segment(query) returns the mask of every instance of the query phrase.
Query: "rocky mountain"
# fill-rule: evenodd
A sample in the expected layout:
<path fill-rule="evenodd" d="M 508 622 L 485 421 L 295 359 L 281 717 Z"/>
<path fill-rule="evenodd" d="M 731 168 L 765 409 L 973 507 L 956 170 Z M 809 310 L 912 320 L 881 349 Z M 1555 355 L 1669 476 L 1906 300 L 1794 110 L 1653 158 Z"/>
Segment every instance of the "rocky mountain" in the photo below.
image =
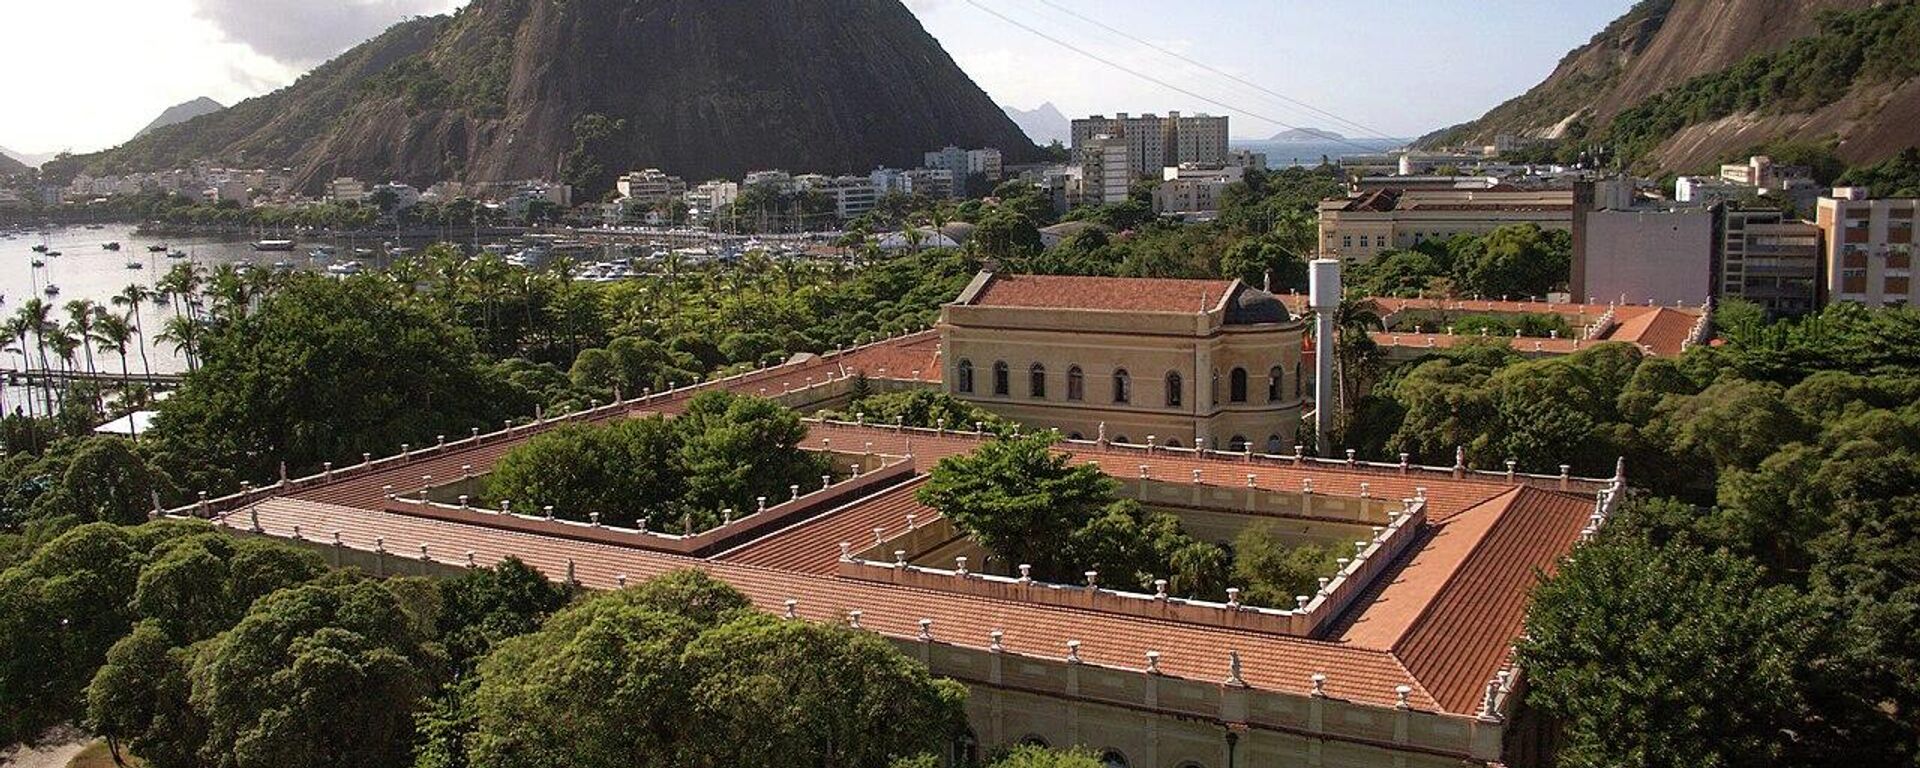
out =
<path fill-rule="evenodd" d="M 224 105 L 210 98 L 203 96 L 187 102 L 180 103 L 166 109 L 150 123 L 135 134 L 135 138 L 145 135 L 159 128 L 184 122 L 199 116 L 216 112 L 225 109 Z"/>
<path fill-rule="evenodd" d="M 1028 137 L 1035 143 L 1044 145 L 1057 140 L 1065 144 L 1071 144 L 1071 121 L 1050 102 L 1046 102 L 1033 110 L 1023 110 L 1009 106 L 1002 106 L 1005 112 L 1023 132 Z"/>
<path fill-rule="evenodd" d="M 1270 137 L 1268 141 L 1283 142 L 1309 142 L 1342 141 L 1347 137 L 1331 131 L 1313 128 L 1295 128 L 1282 131 Z"/>
<path fill-rule="evenodd" d="M 297 186 L 311 192 L 335 176 L 423 183 L 452 178 L 479 181 L 559 176 L 597 197 L 620 171 L 650 166 L 695 180 L 775 167 L 797 171 L 867 172 L 877 165 L 916 166 L 923 151 L 947 145 L 1000 147 L 1010 163 L 1035 159 L 1039 151 L 962 71 L 898 0 L 476 0 L 452 15 L 407 20 L 312 71 L 287 88 L 143 136 L 115 149 L 69 160 L 59 171 L 173 167 L 195 159 L 293 167 Z"/>
<path fill-rule="evenodd" d="M 14 157 L 3 149 L 0 149 L 0 177 L 9 176 L 23 172 L 29 169 L 27 165 Z"/>
<path fill-rule="evenodd" d="M 1567 146 L 1603 147 L 1649 171 L 1687 171 L 1745 149 L 1781 142 L 1824 143 L 1850 164 L 1888 158 L 1916 140 L 1911 127 L 1920 116 L 1920 12 L 1915 3 L 1878 0 L 1643 0 L 1584 44 L 1566 55 L 1544 82 L 1475 120 L 1422 137 L 1420 146 L 1489 144 L 1499 134 L 1563 140 Z"/>
<path fill-rule="evenodd" d="M 5 158 L 30 168 L 36 168 L 48 160 L 54 158 L 57 154 L 51 153 L 38 154 L 18 152 L 0 146 L 0 158 Z"/>

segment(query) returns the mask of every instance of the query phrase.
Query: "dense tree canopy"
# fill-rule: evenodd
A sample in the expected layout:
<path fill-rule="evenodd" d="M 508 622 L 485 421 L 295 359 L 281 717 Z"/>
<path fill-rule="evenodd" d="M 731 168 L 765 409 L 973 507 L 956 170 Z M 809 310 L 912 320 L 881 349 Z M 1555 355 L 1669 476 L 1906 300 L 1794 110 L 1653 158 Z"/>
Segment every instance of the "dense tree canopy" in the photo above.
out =
<path fill-rule="evenodd" d="M 543 433 L 510 450 L 496 465 L 486 484 L 490 503 L 504 500 L 529 513 L 551 505 L 557 517 L 585 521 L 597 515 L 604 524 L 630 526 L 645 516 L 655 530 L 705 529 L 719 524 L 726 508 L 739 517 L 757 508 L 759 496 L 775 504 L 791 496 L 790 485 L 814 490 L 828 470 L 825 458 L 796 448 L 806 431 L 796 414 L 768 400 L 715 390 L 690 399 L 683 413 L 670 420 L 660 416 L 619 420 L 605 424 L 571 424 Z"/>
<path fill-rule="evenodd" d="M 785 621 L 754 612 L 738 592 L 696 571 L 683 571 L 628 589 L 592 597 L 556 615 L 538 632 L 504 642 L 481 664 L 470 701 L 474 730 L 465 740 L 470 764 L 494 766 L 648 766 L 788 764 L 830 766 L 886 766 L 894 759 L 938 751 L 962 723 L 961 688 L 934 680 L 879 637 L 838 626 Z"/>
<path fill-rule="evenodd" d="M 178 394 L 162 406 L 152 436 L 169 452 L 194 455 L 243 477 L 264 478 L 276 473 L 275 458 L 298 470 L 316 469 L 323 460 L 348 461 L 367 451 L 382 456 L 397 451 L 403 442 L 424 447 L 440 435 L 462 436 L 471 427 L 494 428 L 507 416 L 527 412 L 509 390 L 477 364 L 469 336 L 417 307 L 398 301 L 392 285 L 372 279 L 330 280 L 314 277 L 298 280 L 261 301 L 257 311 L 220 322 L 202 344 L 202 363 Z"/>

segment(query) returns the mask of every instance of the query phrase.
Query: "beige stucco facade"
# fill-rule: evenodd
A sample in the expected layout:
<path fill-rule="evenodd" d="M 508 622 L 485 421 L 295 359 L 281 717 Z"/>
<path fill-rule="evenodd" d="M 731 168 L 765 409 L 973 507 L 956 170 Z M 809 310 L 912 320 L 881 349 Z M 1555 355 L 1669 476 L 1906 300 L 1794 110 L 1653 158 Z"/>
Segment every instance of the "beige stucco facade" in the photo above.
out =
<path fill-rule="evenodd" d="M 1185 312 L 1106 309 L 980 306 L 963 299 L 943 308 L 940 326 L 943 376 L 947 392 L 1025 425 L 1057 429 L 1069 437 L 1167 445 L 1191 447 L 1202 439 L 1208 448 L 1292 451 L 1303 400 L 1311 391 L 1301 380 L 1304 322 L 1290 318 L 1277 322 L 1229 323 L 1228 304 L 1259 291 L 1236 284 L 1217 305 Z"/>

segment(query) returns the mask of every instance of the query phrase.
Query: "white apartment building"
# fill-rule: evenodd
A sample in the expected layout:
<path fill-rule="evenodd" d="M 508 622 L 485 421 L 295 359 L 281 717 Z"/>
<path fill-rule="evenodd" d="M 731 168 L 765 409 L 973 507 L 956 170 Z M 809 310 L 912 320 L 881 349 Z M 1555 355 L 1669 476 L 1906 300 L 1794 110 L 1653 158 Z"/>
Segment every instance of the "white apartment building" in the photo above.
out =
<path fill-rule="evenodd" d="M 776 169 L 750 172 L 746 175 L 742 183 L 742 187 L 752 187 L 764 185 L 769 185 L 782 192 L 790 191 L 793 187 L 793 176 L 788 172 Z"/>
<path fill-rule="evenodd" d="M 616 189 L 620 197 L 629 198 L 643 205 L 656 205 L 670 200 L 682 198 L 686 191 L 685 181 L 676 176 L 671 176 L 656 168 L 650 168 L 642 170 L 633 171 L 618 178 L 616 182 Z"/>
<path fill-rule="evenodd" d="M 1082 186 L 1081 201 L 1086 204 L 1099 205 L 1123 202 L 1128 198 L 1132 185 L 1138 174 L 1131 162 L 1132 147 L 1126 139 L 1107 135 L 1098 135 L 1077 144 L 1082 166 Z"/>
<path fill-rule="evenodd" d="M 389 182 L 376 185 L 367 193 L 369 198 L 383 192 L 390 192 L 393 196 L 394 201 L 392 210 L 398 211 L 413 207 L 421 201 L 422 193 L 412 186 L 401 182 Z"/>
<path fill-rule="evenodd" d="M 950 145 L 939 150 L 923 153 L 923 167 L 949 171 L 956 180 L 962 180 L 974 174 L 981 174 L 990 182 L 997 182 L 1003 177 L 1001 152 L 996 148 L 964 149 Z"/>
<path fill-rule="evenodd" d="M 836 217 L 843 222 L 861 216 L 873 210 L 878 195 L 872 182 L 866 177 L 848 175 L 829 178 L 813 188 L 834 200 Z"/>
<path fill-rule="evenodd" d="M 330 181 L 324 193 L 324 199 L 329 202 L 339 203 L 350 202 L 358 202 L 364 200 L 368 192 L 366 185 L 354 177 L 340 177 Z"/>
<path fill-rule="evenodd" d="M 1916 220 L 1920 218 L 1920 198 L 1870 198 L 1862 188 L 1841 187 L 1818 199 L 1816 224 L 1824 235 L 1823 299 L 1828 302 L 1843 301 L 1872 306 L 1920 306 L 1920 283 L 1912 279 Z"/>
<path fill-rule="evenodd" d="M 1189 220 L 1203 220 L 1211 218 L 1218 213 L 1220 196 L 1229 185 L 1242 180 L 1245 168 L 1239 166 L 1203 167 L 1188 164 L 1163 169 L 1163 182 L 1154 189 L 1152 199 L 1153 209 L 1156 214 L 1177 216 Z"/>
<path fill-rule="evenodd" d="M 1164 118 L 1151 114 L 1136 116 L 1120 113 L 1112 118 L 1099 115 L 1073 120 L 1072 125 L 1072 147 L 1076 156 L 1085 162 L 1085 152 L 1096 137 L 1105 136 L 1122 140 L 1127 148 L 1129 168 L 1138 176 L 1150 176 L 1159 168 L 1187 163 L 1216 166 L 1228 164 L 1227 140 L 1228 118 L 1199 115 L 1183 117 L 1176 111 Z"/>

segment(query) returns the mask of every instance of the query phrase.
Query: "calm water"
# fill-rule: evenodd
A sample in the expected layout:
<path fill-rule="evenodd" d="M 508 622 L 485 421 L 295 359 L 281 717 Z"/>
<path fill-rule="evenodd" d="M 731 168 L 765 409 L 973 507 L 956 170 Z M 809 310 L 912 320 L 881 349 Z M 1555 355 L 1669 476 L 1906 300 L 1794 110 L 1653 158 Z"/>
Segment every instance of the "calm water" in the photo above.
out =
<path fill-rule="evenodd" d="M 135 235 L 133 226 L 121 224 L 98 229 L 75 227 L 53 229 L 44 237 L 35 230 L 8 238 L 0 234 L 0 311 L 10 316 L 31 297 L 42 297 L 54 306 L 53 318 L 66 321 L 64 306 L 69 300 L 89 299 L 114 311 L 126 311 L 111 305 L 111 298 L 132 283 L 151 287 L 174 264 L 189 260 L 210 270 L 221 264 L 239 261 L 270 269 L 276 261 L 290 261 L 302 268 L 321 269 L 326 265 L 310 259 L 309 252 L 323 242 L 300 242 L 293 252 L 256 252 L 248 242 L 205 238 L 160 238 Z M 155 372 L 184 372 L 185 360 L 168 345 L 145 338 L 147 360 Z M 162 322 L 173 313 L 167 305 L 145 302 L 139 310 L 148 337 L 159 335 Z M 118 354 L 95 352 L 95 367 L 116 372 L 119 368 Z M 23 387 L 6 387 L 3 401 L 8 412 L 24 402 Z M 170 259 L 163 253 L 147 251 L 148 246 L 164 244 L 190 255 L 185 259 Z M 0 367 L 19 370 L 23 363 L 18 353 L 0 354 Z M 54 258 L 33 252 L 31 248 L 44 242 L 63 255 Z M 129 369 L 142 370 L 139 349 L 128 349 Z M 42 290 L 51 283 L 61 289 L 57 296 L 46 296 Z M 103 250 L 102 243 L 119 242 L 119 251 Z M 36 256 L 46 264 L 42 268 L 31 267 Z M 141 264 L 139 269 L 129 268 L 129 262 Z M 342 252 L 348 251 L 347 243 L 340 243 Z"/>
<path fill-rule="evenodd" d="M 1271 141 L 1237 140 L 1229 142 L 1232 149 L 1247 149 L 1266 153 L 1269 168 L 1281 168 L 1298 165 L 1314 166 L 1320 163 L 1323 156 L 1332 159 L 1361 154 L 1377 154 L 1405 145 L 1407 140 L 1365 139 L 1347 139 L 1348 143 L 1313 141 Z"/>

